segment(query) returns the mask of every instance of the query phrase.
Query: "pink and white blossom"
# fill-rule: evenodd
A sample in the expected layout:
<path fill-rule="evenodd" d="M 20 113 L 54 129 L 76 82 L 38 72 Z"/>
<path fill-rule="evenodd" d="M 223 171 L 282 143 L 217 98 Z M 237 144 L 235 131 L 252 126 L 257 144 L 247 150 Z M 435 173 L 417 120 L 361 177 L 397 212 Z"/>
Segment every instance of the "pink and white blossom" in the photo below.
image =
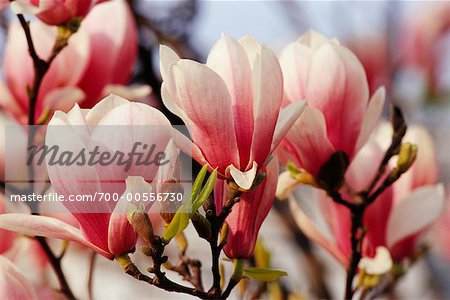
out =
<path fill-rule="evenodd" d="M 206 64 L 202 64 L 188 59 L 182 59 L 172 50 L 164 45 L 160 47 L 162 83 L 162 96 L 164 103 L 169 110 L 180 117 L 189 128 L 193 143 L 180 138 L 176 140 L 181 149 L 187 149 L 192 152 L 195 159 L 202 164 L 208 163 L 211 168 L 217 168 L 219 173 L 223 178 L 234 179 L 237 184 L 244 189 L 250 188 L 259 168 L 263 168 L 268 158 L 292 124 L 299 116 L 303 109 L 303 102 L 297 100 L 280 112 L 283 96 L 283 78 L 277 58 L 271 50 L 247 35 L 238 41 L 228 36 L 223 36 L 210 51 Z"/>

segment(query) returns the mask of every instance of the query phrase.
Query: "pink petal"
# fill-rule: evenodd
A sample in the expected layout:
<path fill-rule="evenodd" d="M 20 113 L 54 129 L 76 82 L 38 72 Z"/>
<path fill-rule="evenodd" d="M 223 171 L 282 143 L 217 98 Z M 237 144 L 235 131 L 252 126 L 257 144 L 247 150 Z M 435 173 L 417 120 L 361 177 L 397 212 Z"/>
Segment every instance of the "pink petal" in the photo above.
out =
<path fill-rule="evenodd" d="M 170 80 L 172 65 L 180 61 L 180 57 L 169 47 L 164 45 L 160 45 L 160 69 L 161 75 L 164 81 L 170 81 Z"/>
<path fill-rule="evenodd" d="M 42 216 L 18 214 L 4 214 L 0 216 L 0 228 L 9 230 L 32 236 L 40 236 L 71 241 L 79 243 L 94 250 L 98 253 L 110 259 L 114 257 L 111 254 L 103 250 L 87 240 L 83 235 L 80 230 L 56 219 Z"/>
<path fill-rule="evenodd" d="M 310 58 L 312 51 L 306 46 L 300 43 L 292 43 L 283 49 L 279 58 L 284 77 L 284 90 L 289 101 L 300 100 L 305 98 L 305 87 L 307 79 Z"/>
<path fill-rule="evenodd" d="M 219 172 L 223 174 L 227 166 L 232 163 L 236 165 L 239 164 L 230 95 L 224 82 L 216 73 L 204 65 L 188 60 L 182 60 L 172 66 L 172 70 L 174 82 L 167 85 L 174 85 L 174 89 L 169 92 L 169 98 L 165 97 L 165 100 L 171 102 L 182 110 L 189 120 L 184 120 L 191 132 L 192 138 L 195 144 L 201 149 L 204 156 L 211 166 L 219 168 Z M 216 146 L 219 145 L 226 145 L 226 151 L 222 148 Z"/>
<path fill-rule="evenodd" d="M 345 267 L 348 265 L 348 258 L 343 254 L 339 248 L 326 238 L 324 234 L 318 229 L 314 223 L 301 209 L 297 204 L 293 196 L 289 196 L 289 202 L 290 208 L 295 219 L 296 223 L 306 236 L 320 245 L 334 257 L 340 263 Z"/>
<path fill-rule="evenodd" d="M 367 229 L 363 252 L 367 255 L 371 256 L 375 254 L 376 247 L 386 245 L 386 230 L 389 216 L 393 203 L 393 189 L 389 188 L 381 194 L 375 202 L 368 207 L 364 216 L 364 224 Z M 353 190 L 358 191 L 364 190 L 369 186 L 370 182 L 377 172 L 380 164 L 384 156 L 384 151 L 374 142 L 370 142 L 359 151 L 350 165 L 346 175 L 346 181 Z"/>
<path fill-rule="evenodd" d="M 254 123 L 253 108 L 252 72 L 247 55 L 242 46 L 235 40 L 228 36 L 223 35 L 221 39 L 215 44 L 208 55 L 207 66 L 216 72 L 224 81 L 228 89 L 231 99 L 231 103 L 233 110 L 235 130 L 241 165 L 237 168 L 245 168 L 249 162 Z"/>
<path fill-rule="evenodd" d="M 127 216 L 128 206 L 133 203 L 138 206 L 139 202 L 133 201 L 128 201 L 135 199 L 135 194 L 139 194 L 141 195 L 150 193 L 152 190 L 151 185 L 145 182 L 143 177 L 131 176 L 126 179 L 126 184 L 127 188 L 117 204 L 115 209 L 111 216 L 108 232 L 108 243 L 110 252 L 117 255 L 123 254 L 132 250 L 135 246 L 137 240 L 137 236 L 132 226 L 128 221 Z M 149 205 L 154 203 L 143 203 Z M 141 197 L 136 199 L 142 199 Z"/>
<path fill-rule="evenodd" d="M 267 167 L 267 176 L 265 180 L 249 192 L 242 194 L 240 202 L 235 205 L 232 211 L 226 220 L 229 226 L 228 238 L 224 250 L 226 254 L 229 258 L 245 258 L 250 257 L 253 253 L 260 228 L 270 209 L 275 198 L 276 185 L 278 174 L 278 162 L 275 158 Z M 218 207 L 223 200 L 217 200 L 216 204 Z M 227 185 L 225 181 L 220 181 L 219 184 Z M 227 195 L 214 194 L 219 196 L 219 199 Z M 227 189 L 224 187 L 218 190 L 223 192 Z"/>
<path fill-rule="evenodd" d="M 79 85 L 85 92 L 87 96 L 87 100 L 84 104 L 85 107 L 92 107 L 99 99 L 104 87 L 108 84 L 125 84 L 129 80 L 135 62 L 137 51 L 137 28 L 128 4 L 123 1 L 110 1 L 95 7 L 84 20 L 80 29 L 88 31 L 91 45 L 90 50 L 91 55 L 87 69 Z"/>
<path fill-rule="evenodd" d="M 33 286 L 29 280 L 25 276 L 11 261 L 6 258 L 0 256 L 0 299 L 17 300 L 24 300 L 22 299 L 31 300 L 38 299 L 36 292 Z"/>
<path fill-rule="evenodd" d="M 335 149 L 328 139 L 326 131 L 326 126 L 324 117 L 320 111 L 314 108 L 306 107 L 300 118 L 292 127 L 286 136 L 287 142 L 296 155 L 301 161 L 301 167 L 303 168 L 315 176 L 317 175 L 322 165 L 330 158 L 331 154 L 335 152 Z"/>
<path fill-rule="evenodd" d="M 173 132 L 173 139 L 178 148 L 185 153 L 189 155 L 197 161 L 202 166 L 206 164 L 210 166 L 208 168 L 210 172 L 214 169 L 206 160 L 202 152 L 199 147 L 195 144 L 187 137 L 176 129 L 174 129 Z M 223 176 L 226 173 L 222 173 Z"/>
<path fill-rule="evenodd" d="M 77 88 L 69 87 L 54 89 L 46 95 L 43 101 L 43 109 L 49 108 L 53 110 L 58 110 L 67 111 L 76 103 L 80 102 L 85 99 L 85 94 L 81 89 Z"/>
<path fill-rule="evenodd" d="M 281 69 L 275 54 L 268 48 L 264 45 L 249 37 L 244 37 L 239 41 L 247 54 L 250 64 L 253 77 L 252 79 L 253 97 L 253 107 L 254 129 L 252 140 L 250 160 L 245 169 L 250 169 L 254 161 L 261 167 L 269 155 L 271 150 L 271 145 L 283 98 L 283 79 Z"/>
<path fill-rule="evenodd" d="M 370 136 L 375 129 L 381 116 L 385 100 L 386 91 L 384 87 L 378 89 L 372 97 L 364 114 L 361 128 L 356 145 L 356 151 L 363 147 L 364 144 L 368 141 Z"/>
<path fill-rule="evenodd" d="M 91 125 L 97 125 L 102 118 L 108 113 L 117 107 L 128 103 L 129 101 L 119 96 L 113 95 L 109 95 L 100 101 L 91 109 L 90 109 L 86 115 L 86 121 Z"/>
<path fill-rule="evenodd" d="M 281 110 L 276 126 L 272 143 L 271 152 L 273 152 L 287 133 L 294 124 L 300 117 L 304 110 L 306 106 L 305 107 L 306 102 L 302 100 L 298 100 L 300 101 L 295 101 L 291 103 L 287 106 Z"/>
<path fill-rule="evenodd" d="M 332 43 L 326 43 L 318 48 L 312 55 L 310 65 L 305 97 L 310 105 L 321 110 L 325 118 L 327 126 L 327 133 L 336 150 L 342 150 L 346 152 L 350 158 L 354 155 L 356 143 L 360 130 L 368 99 L 368 86 L 364 70 L 361 64 L 354 54 L 347 49 Z"/>
<path fill-rule="evenodd" d="M 19 124 L 26 124 L 28 120 L 28 116 L 23 106 L 21 106 L 17 99 L 15 99 L 6 85 L 3 81 L 0 81 L 0 107 L 4 110 L 11 116 L 15 118 Z"/>
<path fill-rule="evenodd" d="M 400 201 L 394 206 L 389 218 L 387 229 L 387 245 L 391 248 L 395 247 L 395 245 L 403 240 L 418 234 L 418 233 L 427 228 L 436 221 L 443 211 L 445 203 L 444 193 L 444 189 L 442 185 L 437 185 L 435 186 L 426 186 L 419 188 L 412 192 L 401 201 Z"/>

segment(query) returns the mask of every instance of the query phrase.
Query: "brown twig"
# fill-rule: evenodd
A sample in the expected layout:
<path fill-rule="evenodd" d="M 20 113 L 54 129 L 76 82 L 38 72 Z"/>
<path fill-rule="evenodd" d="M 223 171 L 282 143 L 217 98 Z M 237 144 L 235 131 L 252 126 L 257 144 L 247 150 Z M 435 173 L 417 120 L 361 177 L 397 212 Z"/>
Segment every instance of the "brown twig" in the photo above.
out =
<path fill-rule="evenodd" d="M 220 275 L 219 262 L 220 254 L 224 245 L 223 244 L 219 245 L 218 243 L 218 239 L 220 231 L 226 219 L 231 212 L 234 205 L 239 201 L 239 197 L 242 192 L 234 185 L 236 184 L 230 182 L 228 185 L 228 189 L 227 198 L 223 207 L 219 215 L 216 215 L 216 210 L 214 202 L 211 202 L 211 206 L 206 215 L 208 220 L 211 224 L 211 230 L 212 234 L 211 238 L 209 242 L 212 256 L 212 266 L 211 268 L 213 276 L 213 283 L 208 293 L 217 298 L 219 298 L 221 294 L 220 281 L 221 277 Z"/>
<path fill-rule="evenodd" d="M 155 262 L 156 266 L 153 267 L 152 272 L 156 276 L 150 277 L 142 273 L 137 267 L 130 259 L 127 255 L 116 258 L 119 263 L 127 274 L 139 280 L 155 286 L 170 292 L 175 292 L 180 293 L 187 294 L 198 297 L 202 299 L 209 299 L 210 297 L 208 293 L 199 290 L 195 288 L 192 288 L 181 285 L 172 281 L 165 276 L 165 273 L 160 271 L 157 266 L 158 262 Z"/>
<path fill-rule="evenodd" d="M 179 256 L 179 262 L 174 266 L 164 266 L 168 269 L 177 273 L 182 276 L 183 280 L 187 281 L 200 291 L 204 291 L 201 273 L 201 262 L 198 260 L 188 258 L 183 250 Z"/>
<path fill-rule="evenodd" d="M 49 262 L 53 269 L 57 277 L 60 287 L 60 291 L 70 300 L 75 300 L 76 298 L 70 288 L 63 272 L 62 269 L 60 260 L 58 259 L 50 248 L 47 242 L 44 237 L 37 236 L 35 239 L 38 241 L 49 260 Z"/>

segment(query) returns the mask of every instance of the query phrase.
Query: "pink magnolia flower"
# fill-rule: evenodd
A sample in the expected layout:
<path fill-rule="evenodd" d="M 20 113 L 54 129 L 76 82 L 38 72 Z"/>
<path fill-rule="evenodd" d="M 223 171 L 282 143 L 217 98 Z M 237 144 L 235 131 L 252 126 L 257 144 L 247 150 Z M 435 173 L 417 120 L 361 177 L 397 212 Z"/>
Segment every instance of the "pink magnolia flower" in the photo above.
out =
<path fill-rule="evenodd" d="M 419 69 L 425 73 L 432 88 L 436 88 L 437 81 L 438 69 L 442 59 L 443 51 L 439 51 L 439 47 L 443 42 L 450 29 L 450 5 L 446 2 L 440 3 L 428 3 L 425 8 L 422 7 L 419 14 L 416 12 L 410 15 L 403 23 L 401 28 L 399 50 L 401 54 L 399 58 L 401 65 L 408 67 L 414 67 Z"/>
<path fill-rule="evenodd" d="M 263 182 L 251 190 L 241 195 L 239 203 L 234 206 L 232 211 L 225 221 L 229 227 L 227 242 L 224 248 L 225 253 L 230 258 L 247 258 L 252 256 L 254 251 L 260 228 L 263 222 L 267 216 L 275 198 L 275 194 L 279 169 L 278 162 L 275 158 L 267 166 L 266 170 L 267 175 Z M 216 184 L 214 192 L 214 196 L 217 213 L 219 215 L 227 195 L 227 185 L 226 180 L 219 179 Z"/>
<path fill-rule="evenodd" d="M 148 193 L 153 188 L 144 180 L 151 180 L 156 177 L 158 169 L 157 164 L 147 165 L 131 164 L 129 169 L 117 164 L 69 165 L 52 164 L 47 161 L 49 177 L 56 192 L 68 199 L 73 195 L 93 196 L 94 201 L 66 201 L 62 203 L 78 221 L 80 229 L 53 218 L 41 216 L 32 216 L 13 214 L 0 215 L 0 227 L 32 235 L 38 235 L 78 242 L 109 258 L 131 251 L 135 245 L 137 237 L 126 216 L 127 199 L 138 193 Z M 60 111 L 56 112 L 47 128 L 46 145 L 50 148 L 55 145 L 66 151 L 72 151 L 77 154 L 83 150 L 92 151 L 97 147 L 98 151 L 131 153 L 134 143 L 141 141 L 155 146 L 154 153 L 165 152 L 166 148 L 172 148 L 172 129 L 169 122 L 161 112 L 145 104 L 130 102 L 122 98 L 111 95 L 100 102 L 90 110 L 82 110 L 76 105 L 67 114 Z M 111 200 L 96 200 L 100 193 L 108 194 Z M 141 126 L 153 126 L 153 131 Z M 168 157 L 169 162 L 176 162 L 174 158 Z M 113 201 L 115 193 L 118 197 L 119 201 Z"/>
<path fill-rule="evenodd" d="M 403 175 L 401 179 L 390 188 L 383 192 L 380 196 L 367 210 L 364 217 L 364 224 L 367 229 L 363 242 L 363 256 L 374 257 L 377 248 L 381 246 L 388 249 L 394 261 L 398 262 L 413 255 L 421 236 L 438 218 L 443 210 L 444 200 L 444 193 L 442 185 L 436 184 L 437 172 L 437 167 L 429 136 L 423 128 L 413 126 L 408 129 L 406 141 L 415 141 L 418 145 L 419 150 L 415 165 Z M 333 202 L 324 193 L 320 192 L 322 214 L 327 222 L 334 237 L 334 242 L 326 238 L 309 217 L 291 200 L 299 224 L 310 238 L 316 241 L 346 266 L 351 252 L 351 246 L 349 238 L 350 226 L 350 213 L 346 208 Z M 346 174 L 346 182 L 352 190 L 357 191 L 365 189 L 374 175 L 384 155 L 379 143 L 373 141 L 366 145 L 354 159 Z M 348 201 L 354 199 L 344 187 L 341 192 Z M 383 140 L 389 140 L 391 135 L 383 135 Z M 428 176 L 421 175 L 426 172 Z"/>
<path fill-rule="evenodd" d="M 335 39 L 331 40 L 317 33 L 310 31 L 285 48 L 280 55 L 280 62 L 285 80 L 284 85 L 286 100 L 290 102 L 297 99 L 306 99 L 308 106 L 289 132 L 279 149 L 279 158 L 285 163 L 290 160 L 313 175 L 317 175 L 321 167 L 335 151 L 344 151 L 351 160 L 357 152 L 366 142 L 375 127 L 383 106 L 385 94 L 384 88 L 379 88 L 369 102 L 369 91 L 366 75 L 360 62 L 352 52 L 343 46 Z"/>
<path fill-rule="evenodd" d="M 84 18 L 95 5 L 108 0 L 16 0 L 11 4 L 12 8 L 15 13 L 30 14 L 34 14 L 42 21 L 50 25 L 63 25 L 77 18 Z"/>
<path fill-rule="evenodd" d="M 0 298 L 3 299 L 18 300 L 27 299 L 31 300 L 38 299 L 36 292 L 32 284 L 28 280 L 22 272 L 10 261 L 7 258 L 0 256 Z"/>
<path fill-rule="evenodd" d="M 280 112 L 283 94 L 283 79 L 277 59 L 271 50 L 250 37 L 245 37 L 238 41 L 224 35 L 212 48 L 205 65 L 186 59 L 180 59 L 176 53 L 166 46 L 160 47 L 161 65 L 161 73 L 163 78 L 162 95 L 164 103 L 169 110 L 181 117 L 190 130 L 193 142 L 176 140 L 181 149 L 192 149 L 193 157 L 202 164 L 208 163 L 213 168 L 217 168 L 220 175 L 228 179 L 233 178 L 238 185 L 246 190 L 250 188 L 258 169 L 264 166 L 267 159 L 291 125 L 294 120 L 298 118 L 303 109 L 303 102 L 297 101 Z"/>
<path fill-rule="evenodd" d="M 122 1 L 111 1 L 95 8 L 83 22 L 79 31 L 70 38 L 69 44 L 58 56 L 54 61 L 43 81 L 38 98 L 35 118 L 37 120 L 46 109 L 66 111 L 72 107 L 75 102 L 80 102 L 83 107 L 92 107 L 100 98 L 104 89 L 108 89 L 108 85 L 126 84 L 130 77 L 137 53 L 137 30 L 128 5 Z M 27 120 L 29 102 L 26 87 L 32 85 L 34 77 L 34 71 L 32 61 L 29 55 L 25 36 L 19 24 L 11 24 L 8 34 L 4 58 L 6 83 L 0 83 L 0 105 L 20 123 L 25 124 Z M 46 58 L 50 55 L 56 35 L 56 28 L 45 25 L 39 22 L 31 22 L 31 32 L 36 44 L 36 51 L 41 57 Z"/>

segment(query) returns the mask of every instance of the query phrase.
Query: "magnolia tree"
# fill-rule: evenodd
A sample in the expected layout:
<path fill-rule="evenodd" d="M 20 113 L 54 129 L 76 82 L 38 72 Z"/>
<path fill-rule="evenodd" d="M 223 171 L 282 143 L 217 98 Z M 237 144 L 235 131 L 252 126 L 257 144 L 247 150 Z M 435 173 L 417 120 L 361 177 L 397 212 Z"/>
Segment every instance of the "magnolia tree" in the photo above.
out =
<path fill-rule="evenodd" d="M 285 208 L 285 216 L 292 219 L 291 230 L 326 250 L 346 273 L 341 297 L 367 299 L 386 294 L 426 251 L 421 240 L 444 210 L 444 188 L 438 181 L 438 169 L 432 138 L 425 128 L 418 125 L 408 126 L 400 109 L 386 101 L 386 88 L 368 80 L 367 68 L 353 52 L 338 41 L 309 30 L 278 54 L 251 36 L 236 39 L 223 34 L 211 49 L 205 63 L 183 58 L 180 45 L 166 38 L 158 49 L 161 80 L 155 92 L 147 85 L 128 85 L 138 53 L 138 33 L 136 21 L 143 22 L 125 1 L 16 1 L 1 1 L 17 15 L 17 21 L 9 24 L 4 60 L 4 80 L 1 84 L 0 104 L 12 125 L 6 128 L 2 165 L 5 170 L 0 198 L 0 298 L 5 299 L 84 299 L 67 275 L 75 268 L 66 249 L 91 258 L 90 271 L 85 279 L 90 297 L 103 287 L 94 285 L 92 277 L 96 254 L 134 280 L 151 288 L 208 299 L 227 299 L 237 289 L 241 296 L 259 298 L 266 292 L 278 299 L 294 295 L 283 283 L 290 280 L 287 272 L 274 268 L 268 248 L 258 237 L 262 225 L 273 206 Z M 207 257 L 190 257 L 186 250 L 201 243 L 211 254 Z M 318 212 L 313 217 L 303 205 L 305 201 L 315 204 Z M 381 120 L 385 107 L 390 109 L 391 122 Z M 324 283 L 316 297 L 330 297 Z M 182 120 L 184 127 L 172 126 L 174 114 Z M 164 106 L 155 104 L 159 94 Z M 197 234 L 186 230 L 191 223 Z M 50 270 L 56 280 L 46 279 Z M 35 269 L 38 279 L 27 272 Z M 319 259 L 309 250 L 311 260 Z"/>

